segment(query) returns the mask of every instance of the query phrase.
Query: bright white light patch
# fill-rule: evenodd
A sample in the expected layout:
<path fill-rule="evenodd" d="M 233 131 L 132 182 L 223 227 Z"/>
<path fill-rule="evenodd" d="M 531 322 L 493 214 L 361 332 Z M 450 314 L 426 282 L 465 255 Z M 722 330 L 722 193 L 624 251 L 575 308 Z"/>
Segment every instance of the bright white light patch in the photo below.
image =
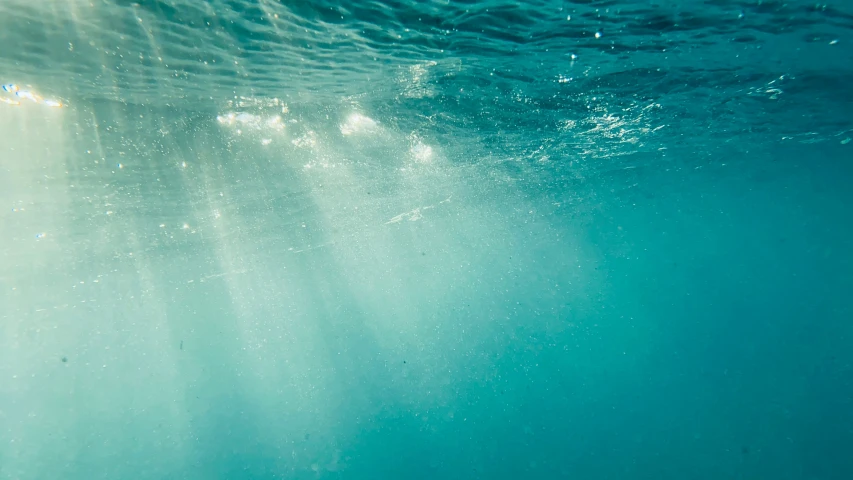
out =
<path fill-rule="evenodd" d="M 64 105 L 57 100 L 45 99 L 39 95 L 31 91 L 21 89 L 18 85 L 11 83 L 0 85 L 0 103 L 18 106 L 22 105 L 21 100 L 27 100 L 34 103 L 49 107 L 58 108 Z"/>
<path fill-rule="evenodd" d="M 416 161 L 423 163 L 431 162 L 434 154 L 432 147 L 421 142 L 418 142 L 410 148 L 410 152 Z"/>
<path fill-rule="evenodd" d="M 232 112 L 234 111 L 216 116 L 218 124 L 230 128 L 236 135 L 249 134 L 256 134 L 261 137 L 259 140 L 261 144 L 265 146 L 270 145 L 273 141 L 272 135 L 281 132 L 285 130 L 285 123 L 280 115 L 273 115 L 265 116 L 244 112 Z"/>
<path fill-rule="evenodd" d="M 340 129 L 342 134 L 348 136 L 358 133 L 360 134 L 369 132 L 377 127 L 377 122 L 370 118 L 358 113 L 354 113 L 348 117 L 345 123 L 341 124 Z"/>

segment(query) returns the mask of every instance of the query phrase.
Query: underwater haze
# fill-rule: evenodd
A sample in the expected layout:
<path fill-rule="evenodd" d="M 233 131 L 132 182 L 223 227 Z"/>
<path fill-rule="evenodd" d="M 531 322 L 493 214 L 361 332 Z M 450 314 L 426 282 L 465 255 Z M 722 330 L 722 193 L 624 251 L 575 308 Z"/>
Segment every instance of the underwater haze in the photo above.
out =
<path fill-rule="evenodd" d="M 427 0 L 0 0 L 0 480 L 329 479 L 850 480 L 853 473 L 853 1 Z"/>

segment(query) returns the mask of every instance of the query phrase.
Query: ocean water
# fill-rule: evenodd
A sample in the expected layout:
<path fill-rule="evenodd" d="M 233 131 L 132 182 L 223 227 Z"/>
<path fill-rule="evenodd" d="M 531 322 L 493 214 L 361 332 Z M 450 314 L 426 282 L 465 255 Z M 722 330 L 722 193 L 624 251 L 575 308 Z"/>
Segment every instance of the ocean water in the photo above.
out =
<path fill-rule="evenodd" d="M 853 471 L 853 1 L 536 1 L 0 0 L 0 284 L 0 480 L 201 479 L 337 479 L 848 480 Z"/>

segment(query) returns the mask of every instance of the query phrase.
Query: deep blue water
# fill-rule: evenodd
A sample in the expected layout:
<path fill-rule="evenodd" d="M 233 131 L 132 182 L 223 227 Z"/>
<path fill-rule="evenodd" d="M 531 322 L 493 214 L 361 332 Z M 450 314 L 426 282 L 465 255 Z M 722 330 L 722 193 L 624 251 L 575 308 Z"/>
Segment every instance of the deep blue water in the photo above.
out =
<path fill-rule="evenodd" d="M 398 1 L 142 0 L 0 1 L 0 198 L 0 479 L 358 479 L 845 480 L 853 478 L 853 16 L 851 1 L 528 1 Z"/>

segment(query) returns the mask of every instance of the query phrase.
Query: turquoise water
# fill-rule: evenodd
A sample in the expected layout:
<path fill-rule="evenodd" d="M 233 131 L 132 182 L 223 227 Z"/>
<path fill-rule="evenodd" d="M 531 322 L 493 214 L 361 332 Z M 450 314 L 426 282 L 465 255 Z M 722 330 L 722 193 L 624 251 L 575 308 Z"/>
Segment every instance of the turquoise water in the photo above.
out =
<path fill-rule="evenodd" d="M 853 478 L 853 189 L 853 5 L 848 1 L 577 1 L 292 2 L 269 0 L 1 0 L 0 10 L 0 213 L 0 479 L 633 479 L 842 480 Z"/>

